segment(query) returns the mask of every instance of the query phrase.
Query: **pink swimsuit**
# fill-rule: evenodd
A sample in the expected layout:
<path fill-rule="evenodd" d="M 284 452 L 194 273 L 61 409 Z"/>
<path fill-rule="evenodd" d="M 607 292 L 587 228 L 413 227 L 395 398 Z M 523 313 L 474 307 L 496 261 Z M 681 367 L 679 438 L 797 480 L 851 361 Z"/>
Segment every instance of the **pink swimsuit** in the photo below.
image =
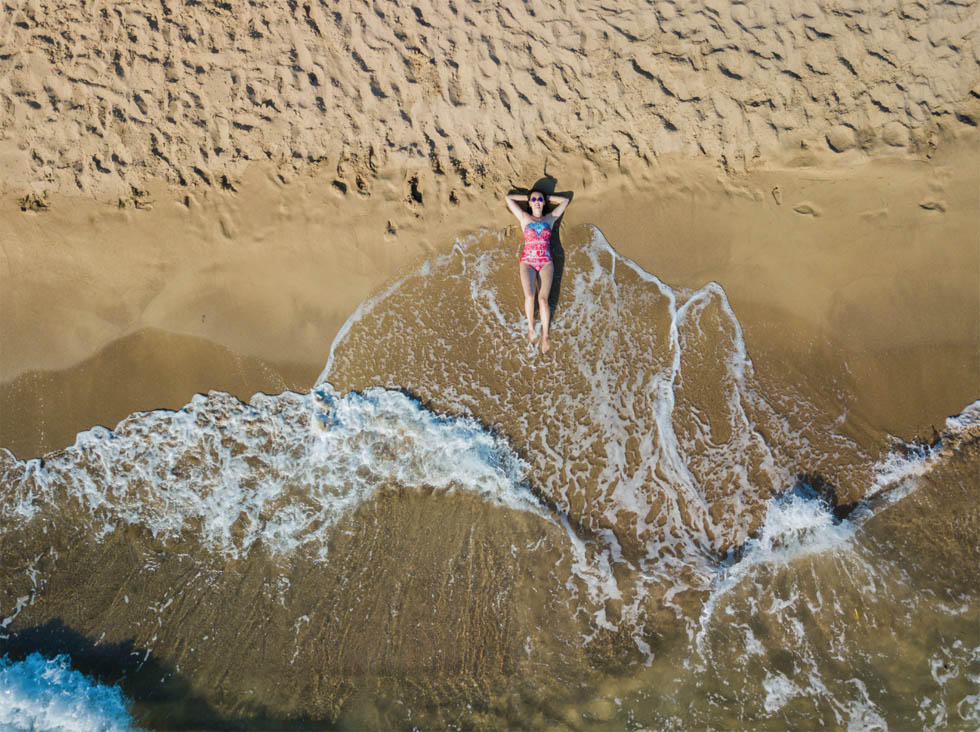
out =
<path fill-rule="evenodd" d="M 525 244 L 520 261 L 529 265 L 537 271 L 539 271 L 552 260 L 550 249 L 551 227 L 546 221 L 532 221 L 526 225 L 523 232 Z"/>

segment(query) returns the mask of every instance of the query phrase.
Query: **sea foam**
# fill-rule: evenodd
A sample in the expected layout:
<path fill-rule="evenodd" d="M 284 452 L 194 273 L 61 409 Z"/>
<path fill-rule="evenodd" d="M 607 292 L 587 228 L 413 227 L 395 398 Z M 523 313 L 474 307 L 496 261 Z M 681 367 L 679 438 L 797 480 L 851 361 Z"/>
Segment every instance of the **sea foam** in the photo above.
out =
<path fill-rule="evenodd" d="M 13 661 L 6 657 L 0 657 L 0 730 L 43 732 L 120 732 L 134 729 L 127 701 L 117 687 L 103 685 L 72 669 L 67 656 L 46 659 L 34 652 L 22 661 Z"/>
<path fill-rule="evenodd" d="M 121 523 L 145 526 L 160 540 L 194 537 L 214 552 L 239 557 L 259 541 L 269 552 L 284 555 L 306 546 L 322 559 L 326 557 L 327 530 L 383 487 L 473 492 L 495 505 L 547 515 L 525 485 L 526 464 L 500 439 L 471 418 L 439 416 L 400 391 L 373 388 L 342 396 L 323 383 L 308 394 L 257 395 L 247 404 L 223 393 L 199 395 L 178 412 L 161 410 L 133 415 L 112 431 L 100 427 L 79 434 L 74 445 L 41 461 L 5 461 L 5 493 L 0 512 L 7 517 L 30 521 L 46 505 L 80 502 L 103 535 Z"/>
<path fill-rule="evenodd" d="M 947 419 L 945 436 L 931 447 L 909 446 L 906 450 L 889 452 L 875 466 L 873 481 L 851 515 L 843 521 L 835 517 L 830 504 L 802 483 L 790 491 L 771 500 L 760 530 L 741 549 L 739 561 L 731 555 L 724 566 L 702 616 L 702 626 L 714 610 L 717 599 L 739 583 L 757 568 L 781 565 L 815 554 L 846 550 L 865 522 L 877 512 L 914 492 L 918 479 L 934 469 L 941 459 L 947 441 L 980 424 L 980 400 L 966 406 L 961 413 Z"/>

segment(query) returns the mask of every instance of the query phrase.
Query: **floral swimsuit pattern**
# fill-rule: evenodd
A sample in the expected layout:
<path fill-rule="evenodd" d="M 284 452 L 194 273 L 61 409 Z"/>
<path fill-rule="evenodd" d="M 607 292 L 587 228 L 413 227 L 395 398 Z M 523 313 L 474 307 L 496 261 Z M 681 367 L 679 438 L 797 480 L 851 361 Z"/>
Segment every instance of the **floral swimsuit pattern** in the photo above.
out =
<path fill-rule="evenodd" d="M 527 264 L 537 271 L 539 271 L 552 260 L 550 249 L 551 227 L 546 221 L 531 221 L 524 227 L 524 247 L 520 261 Z"/>

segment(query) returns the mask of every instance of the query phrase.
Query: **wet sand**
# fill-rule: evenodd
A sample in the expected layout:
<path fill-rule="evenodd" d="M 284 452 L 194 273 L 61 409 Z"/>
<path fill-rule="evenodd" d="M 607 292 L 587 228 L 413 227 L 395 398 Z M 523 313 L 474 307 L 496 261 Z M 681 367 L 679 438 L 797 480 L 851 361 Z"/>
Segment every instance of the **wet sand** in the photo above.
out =
<path fill-rule="evenodd" d="M 36 370 L 26 372 L 0 387 L 0 444 L 21 457 L 38 456 L 71 444 L 79 431 L 95 425 L 113 427 L 132 412 L 156 409 L 180 409 L 194 394 L 217 390 L 234 394 L 246 400 L 255 392 L 278 393 L 284 390 L 306 391 L 319 370 L 315 365 L 279 364 L 237 354 L 227 348 L 194 336 L 179 335 L 147 327 L 113 341 L 89 358 L 66 369 L 47 371 Z"/>
<path fill-rule="evenodd" d="M 955 4 L 862 8 L 820 4 L 803 9 L 669 1 L 654 5 L 536 2 L 471 7 L 356 3 L 332 13 L 315 3 L 211 6 L 97 8 L 72 0 L 36 0 L 0 18 L 0 436 L 26 455 L 63 443 L 92 421 L 109 424 L 130 410 L 169 405 L 208 385 L 238 393 L 301 384 L 323 364 L 334 334 L 364 297 L 432 252 L 448 251 L 457 235 L 512 224 L 500 196 L 542 178 L 575 197 L 566 224 L 596 224 L 614 247 L 673 285 L 695 288 L 715 279 L 729 292 L 756 361 L 843 389 L 849 417 L 906 437 L 921 433 L 977 396 L 978 306 L 978 27 L 975 9 Z M 56 407 L 24 384 L 41 381 L 53 387 L 96 354 L 115 376 L 90 398 L 94 408 Z M 170 360 L 142 359 L 138 373 L 121 374 L 104 359 L 127 363 L 126 349 L 172 349 L 176 335 L 202 339 L 215 347 L 179 346 Z M 244 358 L 261 360 L 274 375 L 236 382 Z M 202 373 L 211 378 L 175 387 L 174 370 Z M 149 346 L 158 330 L 171 340 Z"/>
<path fill-rule="evenodd" d="M 832 401 L 783 381 L 761 392 L 736 377 L 744 363 L 735 319 L 718 287 L 705 289 L 682 319 L 668 291 L 612 255 L 595 229 L 581 224 L 560 233 L 564 270 L 553 351 L 545 362 L 523 339 L 510 265 L 495 258 L 510 243 L 493 234 L 474 238 L 406 281 L 352 326 L 335 352 L 328 376 L 339 386 L 399 385 L 440 415 L 472 411 L 501 442 L 461 442 L 454 420 L 437 417 L 396 389 L 343 397 L 324 386 L 314 395 L 261 398 L 247 406 L 218 393 L 178 413 L 132 415 L 112 439 L 98 431 L 38 467 L 0 456 L 7 486 L 3 607 L 17 614 L 3 646 L 10 654 L 71 652 L 74 665 L 111 683 L 120 678 L 146 726 L 377 727 L 625 726 L 628 718 L 652 727 L 719 724 L 768 728 L 821 721 L 830 704 L 844 709 L 838 720 L 879 717 L 903 725 L 928 703 L 933 714 L 966 708 L 975 634 L 972 569 L 975 491 L 976 423 L 945 435 L 942 446 L 900 468 L 924 475 L 929 487 L 906 503 L 888 504 L 903 488 L 900 478 L 882 487 L 867 539 L 854 524 L 833 526 L 827 508 L 785 489 L 801 469 L 857 489 L 875 488 L 876 452 L 839 436 Z M 934 546 L 951 540 L 956 567 L 935 574 L 944 549 L 914 553 L 924 528 Z M 520 484 L 504 440 L 531 464 L 527 486 Z M 748 546 L 729 579 L 717 569 L 718 556 Z M 658 387 L 675 346 L 680 349 L 670 394 Z M 478 325 L 441 316 L 462 306 L 484 313 Z M 508 469 L 507 481 L 473 481 L 483 466 Z M 350 512 L 332 509 L 344 494 L 361 498 Z M 606 574 L 604 540 L 622 557 Z M 816 694 L 805 685 L 815 672 L 828 687 Z M 950 679 L 935 679 L 936 661 L 948 664 Z M 668 320 L 677 325 L 677 345 L 667 344 Z M 672 428 L 661 426 L 666 402 Z"/>
<path fill-rule="evenodd" d="M 190 194 L 189 203 L 167 200 L 164 186 L 151 210 L 126 210 L 96 201 L 66 198 L 43 212 L 22 212 L 6 197 L 0 360 L 0 442 L 24 458 L 69 444 L 78 430 L 97 424 L 111 427 L 130 411 L 179 406 L 198 390 L 221 389 L 246 399 L 253 393 L 309 388 L 324 364 L 334 335 L 360 302 L 388 282 L 472 230 L 507 230 L 515 252 L 519 240 L 495 191 L 459 204 L 452 212 L 414 218 L 387 232 L 403 202 L 373 197 L 343 203 L 325 189 L 329 182 L 313 173 L 286 184 L 257 169 L 236 193 Z M 933 428 L 980 394 L 980 175 L 974 135 L 941 147 L 931 158 L 884 157 L 848 164 L 818 156 L 763 165 L 734 176 L 707 162 L 676 157 L 626 177 L 583 183 L 582 168 L 552 169 L 558 189 L 575 195 L 562 226 L 594 223 L 617 249 L 672 286 L 695 288 L 714 280 L 723 286 L 745 331 L 750 356 L 761 374 L 834 392 L 853 431 L 882 430 L 905 439 L 931 437 Z M 500 256 L 514 255 L 506 244 Z"/>
<path fill-rule="evenodd" d="M 976 722 L 977 409 L 930 451 L 914 449 L 980 395 L 980 26 L 975 5 L 942 2 L 765 4 L 662 2 L 322 2 L 116 3 L 28 0 L 0 13 L 0 446 L 23 458 L 47 454 L 43 467 L 0 456 L 5 501 L 1 595 L 4 652 L 71 653 L 73 665 L 125 689 L 150 727 L 627 727 L 917 726 Z M 501 196 L 537 182 L 574 198 L 559 232 L 570 268 L 556 308 L 554 350 L 544 359 L 507 326 L 520 323 L 516 256 L 521 239 Z M 137 410 L 181 407 L 197 392 L 308 392 L 346 320 L 365 299 L 411 271 L 404 290 L 350 328 L 333 369 L 340 389 L 390 383 L 404 411 L 340 394 L 262 399 L 249 406 L 215 393 L 185 412 L 133 415 L 113 438 L 96 430 L 76 449 L 52 454 L 95 423 L 110 427 Z M 449 494 L 428 485 L 441 474 L 473 489 L 465 459 L 482 441 L 430 464 L 453 420 L 429 434 L 426 408 L 475 415 L 492 433 L 534 467 L 528 480 Z M 829 506 L 796 491 L 829 487 L 839 505 L 870 494 L 867 523 L 833 523 Z M 591 229 L 670 287 L 659 288 L 595 243 Z M 675 303 L 713 280 L 692 309 L 684 324 Z M 432 269 L 443 281 L 417 273 L 424 259 L 455 251 Z M 493 498 L 528 500 L 542 510 L 501 508 Z M 488 289 L 474 295 L 465 276 L 480 268 Z M 333 501 L 368 486 L 356 511 Z M 673 352 L 680 360 L 666 391 L 659 380 Z M 484 322 L 469 329 L 465 313 L 483 308 Z M 424 464 L 420 486 L 405 477 Z"/>

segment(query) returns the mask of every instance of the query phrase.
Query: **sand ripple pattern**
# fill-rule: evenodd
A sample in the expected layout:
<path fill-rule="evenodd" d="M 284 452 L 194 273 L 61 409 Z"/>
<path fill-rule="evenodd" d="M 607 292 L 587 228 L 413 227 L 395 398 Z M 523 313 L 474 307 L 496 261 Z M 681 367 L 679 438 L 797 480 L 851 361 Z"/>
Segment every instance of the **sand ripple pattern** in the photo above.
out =
<path fill-rule="evenodd" d="M 18 145 L 29 161 L 13 179 L 37 193 L 79 190 L 140 205 L 146 179 L 161 176 L 176 184 L 234 188 L 249 161 L 272 161 L 284 177 L 316 165 L 336 171 L 336 191 L 369 195 L 382 170 L 398 171 L 408 202 L 423 204 L 418 169 L 425 178 L 448 176 L 460 186 L 507 183 L 520 170 L 529 152 L 624 165 L 676 151 L 732 162 L 749 160 L 770 146 L 799 145 L 804 138 L 836 151 L 884 145 L 927 152 L 935 127 L 975 127 L 978 119 L 978 16 L 975 2 L 768 2 L 750 4 L 680 0 L 651 3 L 540 0 L 534 3 L 380 2 L 143 2 L 85 3 L 78 0 L 8 0 L 0 17 L 0 127 L 8 145 Z"/>
<path fill-rule="evenodd" d="M 585 582 L 582 593 L 606 601 L 604 620 L 638 622 L 650 610 L 651 584 L 666 588 L 665 605 L 679 592 L 711 585 L 716 559 L 742 544 L 761 523 L 768 500 L 794 483 L 780 446 L 796 439 L 756 390 L 740 327 L 721 287 L 712 283 L 695 292 L 676 291 L 615 252 L 594 227 L 582 227 L 552 241 L 560 278 L 555 288 L 554 348 L 545 358 L 526 339 L 511 257 L 495 236 L 471 237 L 403 279 L 352 316 L 349 329 L 340 334 L 321 378 L 343 391 L 376 385 L 405 389 L 440 413 L 472 415 L 506 437 L 530 467 L 528 481 L 542 502 L 567 520 L 589 544 L 582 565 L 617 565 L 619 585 L 597 590 Z"/>

